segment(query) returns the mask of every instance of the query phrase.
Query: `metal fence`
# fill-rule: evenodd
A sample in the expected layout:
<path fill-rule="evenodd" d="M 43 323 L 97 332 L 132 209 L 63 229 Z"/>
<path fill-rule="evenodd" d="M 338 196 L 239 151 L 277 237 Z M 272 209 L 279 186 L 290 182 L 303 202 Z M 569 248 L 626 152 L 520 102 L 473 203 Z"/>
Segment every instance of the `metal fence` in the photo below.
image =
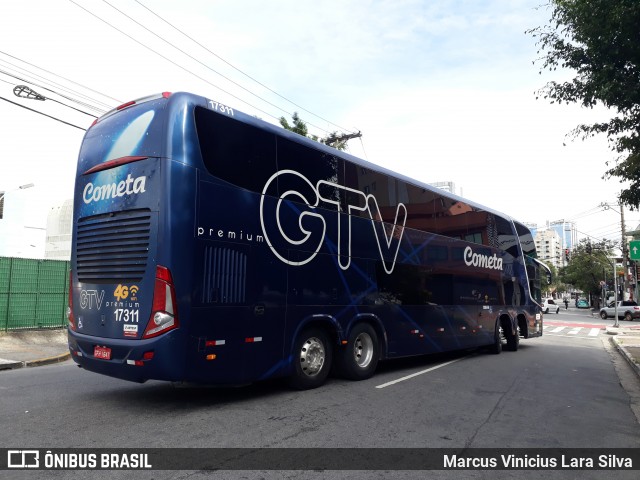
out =
<path fill-rule="evenodd" d="M 0 331 L 24 329 L 59 328 L 67 325 L 66 312 L 68 296 L 70 261 L 40 260 L 5 257 L 0 257 Z"/>

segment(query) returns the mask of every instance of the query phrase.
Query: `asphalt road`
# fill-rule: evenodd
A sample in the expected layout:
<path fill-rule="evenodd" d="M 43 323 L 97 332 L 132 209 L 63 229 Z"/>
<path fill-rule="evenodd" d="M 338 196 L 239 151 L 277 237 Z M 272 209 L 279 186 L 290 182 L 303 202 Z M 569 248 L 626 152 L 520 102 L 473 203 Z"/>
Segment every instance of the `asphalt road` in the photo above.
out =
<path fill-rule="evenodd" d="M 640 403 L 637 376 L 632 378 L 608 343 L 603 332 L 594 337 L 587 327 L 575 334 L 551 334 L 521 342 L 519 351 L 492 355 L 479 352 L 387 362 L 372 379 L 357 383 L 333 378 L 321 389 L 294 393 L 277 381 L 237 388 L 178 388 L 162 382 L 130 383 L 82 371 L 69 361 L 62 364 L 0 373 L 0 423 L 3 448 L 39 448 L 244 447 L 301 447 L 313 449 L 335 447 L 406 447 L 533 448 L 545 447 L 640 448 L 640 426 L 631 406 Z M 502 472 L 478 471 L 436 472 L 382 471 L 356 472 L 168 472 L 7 472 L 18 478 L 428 478 L 601 478 L 606 472 L 592 471 Z M 573 309 L 544 317 L 551 324 L 603 325 L 608 322 Z M 610 478 L 637 478 L 637 472 L 607 472 Z"/>

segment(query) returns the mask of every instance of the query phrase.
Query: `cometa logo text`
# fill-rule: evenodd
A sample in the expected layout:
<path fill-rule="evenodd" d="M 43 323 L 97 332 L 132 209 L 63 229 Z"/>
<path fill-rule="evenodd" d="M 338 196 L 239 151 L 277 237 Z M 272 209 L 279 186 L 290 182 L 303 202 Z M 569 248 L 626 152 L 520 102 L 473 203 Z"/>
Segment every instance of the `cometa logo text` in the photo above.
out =
<path fill-rule="evenodd" d="M 145 186 L 146 176 L 141 176 L 134 179 L 129 173 L 126 179 L 117 183 L 95 186 L 90 182 L 86 185 L 83 191 L 83 200 L 85 204 L 88 204 L 95 201 L 107 200 L 112 198 L 141 193 L 145 192 Z"/>
<path fill-rule="evenodd" d="M 464 251 L 464 261 L 467 266 L 471 266 L 485 268 L 490 269 L 503 270 L 503 260 L 497 257 L 495 253 L 491 256 L 475 253 L 471 247 L 467 246 Z"/>

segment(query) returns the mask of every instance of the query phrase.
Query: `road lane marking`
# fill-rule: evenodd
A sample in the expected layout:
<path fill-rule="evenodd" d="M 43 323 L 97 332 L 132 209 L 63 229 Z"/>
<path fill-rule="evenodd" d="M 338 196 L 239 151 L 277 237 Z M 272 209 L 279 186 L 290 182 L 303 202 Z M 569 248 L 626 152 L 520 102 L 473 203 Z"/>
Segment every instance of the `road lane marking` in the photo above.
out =
<path fill-rule="evenodd" d="M 559 326 L 561 327 L 556 327 L 556 328 L 549 331 L 551 333 L 556 333 L 561 331 L 565 329 L 567 327 L 563 326 Z"/>
<path fill-rule="evenodd" d="M 570 335 L 577 335 L 582 329 L 582 327 L 577 327 L 567 332 Z"/>
<path fill-rule="evenodd" d="M 418 376 L 435 370 L 451 364 L 459 361 L 467 357 L 463 357 L 461 358 L 455 359 L 448 362 L 443 363 L 422 371 L 391 381 L 381 385 L 376 386 L 375 388 L 381 389 Z"/>
<path fill-rule="evenodd" d="M 598 328 L 592 328 L 589 333 L 588 335 L 594 337 L 599 335 L 600 329 Z"/>

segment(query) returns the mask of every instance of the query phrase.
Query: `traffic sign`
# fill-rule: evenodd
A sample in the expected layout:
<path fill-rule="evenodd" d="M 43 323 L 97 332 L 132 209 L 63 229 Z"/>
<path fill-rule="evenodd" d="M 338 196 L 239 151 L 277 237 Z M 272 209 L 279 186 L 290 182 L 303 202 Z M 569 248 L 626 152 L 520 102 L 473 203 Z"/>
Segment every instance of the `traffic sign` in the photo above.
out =
<path fill-rule="evenodd" d="M 640 240 L 635 240 L 637 241 L 630 241 L 629 246 L 630 256 L 631 260 L 640 260 Z"/>

